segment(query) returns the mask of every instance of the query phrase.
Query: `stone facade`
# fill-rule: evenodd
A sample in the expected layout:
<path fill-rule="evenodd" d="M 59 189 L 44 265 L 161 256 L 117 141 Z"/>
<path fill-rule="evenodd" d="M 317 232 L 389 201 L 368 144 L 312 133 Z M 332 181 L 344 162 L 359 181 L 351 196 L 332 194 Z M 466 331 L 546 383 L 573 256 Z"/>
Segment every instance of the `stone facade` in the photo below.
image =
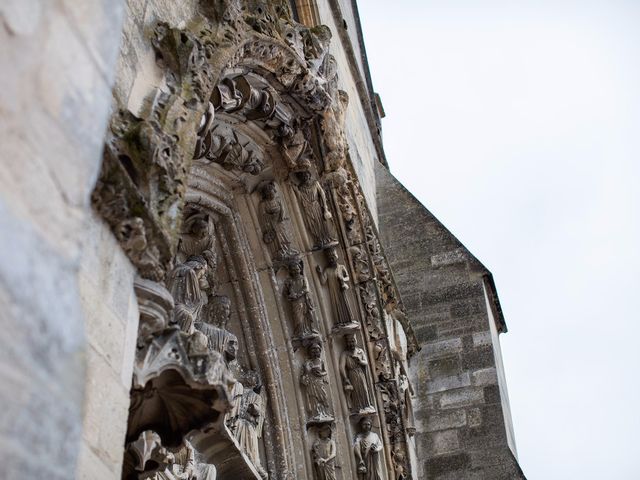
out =
<path fill-rule="evenodd" d="M 171 479 L 297 479 L 524 478 L 517 470 L 497 334 L 505 329 L 490 276 L 388 173 L 380 136 L 380 118 L 369 75 L 355 1 L 141 0 L 49 4 L 31 0 L 1 6 L 3 47 L 0 65 L 20 74 L 3 76 L 0 96 L 7 167 L 2 170 L 0 295 L 5 331 L 0 369 L 4 385 L 0 457 L 2 478 Z M 403 229 L 416 244 L 394 238 Z"/>
<path fill-rule="evenodd" d="M 498 336 L 507 330 L 490 272 L 428 211 L 382 166 L 376 169 L 379 226 L 383 243 L 402 295 L 403 303 L 422 349 L 411 362 L 410 375 L 414 385 L 421 385 L 420 394 L 415 397 L 416 438 L 418 457 L 426 460 L 418 464 L 418 478 L 493 479 L 524 478 L 515 459 L 516 452 Z"/>

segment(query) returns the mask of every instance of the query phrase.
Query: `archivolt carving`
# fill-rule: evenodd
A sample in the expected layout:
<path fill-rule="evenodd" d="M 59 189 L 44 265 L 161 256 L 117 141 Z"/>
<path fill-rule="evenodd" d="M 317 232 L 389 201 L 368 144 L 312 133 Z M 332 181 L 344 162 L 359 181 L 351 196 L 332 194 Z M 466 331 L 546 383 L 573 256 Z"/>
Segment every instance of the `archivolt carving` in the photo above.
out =
<path fill-rule="evenodd" d="M 259 210 L 263 241 L 269 246 L 273 260 L 284 262 L 297 256 L 299 252 L 292 245 L 291 237 L 285 222 L 286 218 L 284 204 L 276 188 L 276 183 L 272 180 L 266 180 L 259 187 L 261 198 L 259 206 Z"/>
<path fill-rule="evenodd" d="M 125 111 L 115 113 L 108 136 L 103 169 L 92 199 L 142 277 L 136 284 L 141 316 L 127 441 L 133 456 L 156 455 L 158 470 L 138 470 L 148 478 L 214 478 L 213 458 L 230 478 L 288 477 L 305 468 L 297 456 L 291 414 L 296 408 L 281 388 L 285 384 L 276 335 L 282 331 L 296 381 L 301 387 L 299 402 L 303 424 L 316 434 L 315 441 L 305 436 L 307 461 L 317 479 L 336 479 L 336 440 L 353 435 L 358 417 L 364 416 L 355 439 L 355 463 L 343 464 L 343 476 L 409 478 L 405 422 L 408 416 L 406 379 L 391 351 L 384 315 L 390 315 L 405 327 L 410 353 L 416 346 L 363 196 L 351 167 L 344 125 L 348 96 L 337 89 L 336 60 L 327 53 L 331 34 L 327 27 L 308 28 L 293 22 L 284 1 L 201 0 L 199 16 L 182 29 L 162 23 L 153 26 L 150 40 L 167 87 L 151 92 L 139 117 Z M 339 381 L 345 396 L 341 408 L 333 410 L 329 386 Z M 377 411 L 382 414 L 382 438 L 370 430 Z M 346 335 L 343 349 L 336 340 L 323 341 L 330 332 Z M 264 301 L 271 280 L 277 309 Z M 383 475 L 385 447 L 394 472 Z M 305 277 L 304 266 L 319 273 Z M 356 345 L 362 328 L 365 345 Z M 280 316 L 286 320 L 280 329 L 275 323 Z M 222 461 L 221 448 L 232 453 Z M 192 447 L 186 435 L 192 430 L 194 441 Z"/>
<path fill-rule="evenodd" d="M 267 478 L 267 472 L 262 468 L 259 450 L 259 440 L 262 436 L 262 432 L 265 412 L 265 407 L 260 385 L 256 385 L 251 388 L 249 388 L 244 391 L 239 399 L 239 404 L 237 410 L 237 415 L 230 419 L 229 425 L 238 441 L 240 447 L 247 455 L 260 474 L 262 478 Z"/>
<path fill-rule="evenodd" d="M 303 365 L 300 381 L 306 390 L 307 402 L 307 411 L 310 416 L 309 422 L 314 424 L 334 421 L 331 412 L 329 394 L 329 374 L 326 368 L 324 360 L 321 358 L 322 352 L 322 344 L 316 341 L 310 344 L 307 350 L 308 354 L 308 358 Z"/>
<path fill-rule="evenodd" d="M 331 425 L 326 423 L 321 425 L 317 428 L 318 433 L 318 437 L 314 442 L 312 448 L 312 457 L 314 465 L 315 480 L 336 480 L 335 463 L 337 455 L 337 451 L 335 442 L 332 438 L 333 431 Z"/>
<path fill-rule="evenodd" d="M 345 266 L 339 263 L 338 254 L 336 248 L 332 247 L 325 251 L 327 259 L 327 267 L 323 268 L 319 265 L 316 267 L 322 283 L 328 287 L 329 295 L 334 321 L 333 331 L 336 333 L 344 333 L 345 331 L 356 330 L 360 328 L 359 324 L 355 320 L 353 309 L 350 304 L 349 289 L 349 275 Z"/>
<path fill-rule="evenodd" d="M 291 306 L 291 311 L 294 324 L 294 340 L 298 342 L 306 342 L 318 338 L 319 334 L 313 301 L 310 296 L 309 286 L 304 274 L 304 263 L 302 259 L 298 258 L 293 258 L 288 265 L 288 270 L 289 276 L 284 283 L 283 292 L 285 297 L 289 302 Z"/>
<path fill-rule="evenodd" d="M 335 231 L 332 218 L 333 219 L 324 190 L 320 184 L 313 176 L 309 168 L 304 168 L 296 174 L 299 180 L 295 188 L 303 213 L 307 230 L 313 243 L 312 249 L 324 249 L 337 245 L 337 241 L 335 237 Z"/>
<path fill-rule="evenodd" d="M 258 148 L 249 140 L 243 139 L 241 135 L 227 127 L 214 122 L 209 130 L 205 132 L 199 150 L 199 158 L 205 158 L 219 164 L 226 170 L 234 170 L 251 174 L 256 175 L 264 168 L 264 161 Z"/>
<path fill-rule="evenodd" d="M 359 431 L 356 436 L 354 442 L 354 452 L 358 468 L 358 477 L 362 480 L 382 480 L 386 477 L 383 472 L 382 458 L 383 443 L 379 436 L 372 429 L 373 422 L 371 418 L 367 417 L 363 417 L 359 423 Z"/>
<path fill-rule="evenodd" d="M 137 440 L 129 444 L 123 470 L 123 480 L 145 479 L 152 480 L 176 480 L 180 479 L 199 480 L 216 480 L 216 469 L 214 465 L 203 463 L 197 460 L 195 450 L 189 441 L 185 439 L 177 448 L 170 449 L 163 446 L 160 436 L 155 432 L 149 430 L 140 434 Z"/>
<path fill-rule="evenodd" d="M 355 334 L 348 334 L 344 336 L 345 342 L 345 348 L 341 354 L 340 363 L 340 368 L 343 387 L 347 402 L 352 414 L 368 414 L 375 413 L 372 396 L 367 377 L 367 365 L 368 367 L 367 355 L 363 349 L 357 346 L 357 342 Z"/>

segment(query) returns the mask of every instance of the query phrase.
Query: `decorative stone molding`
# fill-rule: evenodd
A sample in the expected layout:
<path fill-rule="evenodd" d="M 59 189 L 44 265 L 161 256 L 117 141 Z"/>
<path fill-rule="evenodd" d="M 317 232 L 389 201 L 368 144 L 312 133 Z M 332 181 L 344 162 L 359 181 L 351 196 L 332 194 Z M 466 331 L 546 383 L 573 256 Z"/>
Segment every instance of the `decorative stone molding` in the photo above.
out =
<path fill-rule="evenodd" d="M 408 408 L 398 388 L 403 358 L 393 356 L 386 318 L 397 320 L 404 327 L 411 355 L 417 343 L 402 311 L 402 305 L 350 160 L 344 122 L 349 98 L 338 87 L 336 60 L 328 53 L 331 31 L 325 26 L 308 27 L 293 22 L 286 1 L 201 0 L 197 16 L 179 28 L 162 22 L 151 26 L 149 42 L 163 76 L 162 86 L 150 92 L 138 117 L 124 110 L 115 112 L 107 139 L 103 168 L 92 198 L 95 208 L 109 224 L 141 277 L 136 284 L 141 316 L 127 440 L 139 466 L 145 455 L 166 455 L 153 475 L 171 471 L 167 447 L 183 451 L 238 478 L 283 478 L 300 468 L 296 431 L 305 431 L 307 461 L 317 479 L 336 479 L 336 440 L 352 437 L 361 416 L 365 417 L 356 437 L 355 463 L 343 464 L 343 474 L 370 478 L 387 468 L 389 478 L 410 478 L 405 423 Z M 283 392 L 282 366 L 294 373 L 300 392 Z M 383 424 L 381 437 L 369 430 L 375 419 Z M 331 386 L 342 385 L 343 398 L 332 398 Z M 185 475 L 187 464 L 174 465 L 179 475 Z M 359 448 L 367 442 L 376 445 L 375 451 Z M 276 334 L 287 337 L 276 349 Z M 299 418 L 288 416 L 300 405 Z M 212 475 L 212 468 L 195 475 Z"/>

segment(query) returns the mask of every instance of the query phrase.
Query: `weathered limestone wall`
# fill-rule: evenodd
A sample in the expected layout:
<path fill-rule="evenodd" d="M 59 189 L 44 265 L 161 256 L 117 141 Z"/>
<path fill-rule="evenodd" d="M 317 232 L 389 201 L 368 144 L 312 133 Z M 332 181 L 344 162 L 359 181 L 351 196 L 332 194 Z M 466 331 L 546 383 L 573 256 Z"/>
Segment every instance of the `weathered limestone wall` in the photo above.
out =
<path fill-rule="evenodd" d="M 84 316 L 87 341 L 85 406 L 83 418 L 83 441 L 75 478 L 90 480 L 120 478 L 127 423 L 132 373 L 138 322 L 138 308 L 133 286 L 135 270 L 123 252 L 108 226 L 92 210 L 83 230 L 84 249 L 80 262 L 79 280 L 82 312 Z M 115 34 L 121 42 L 119 55 L 115 67 L 114 99 L 121 105 L 127 105 L 133 113 L 138 113 L 143 106 L 144 96 L 162 80 L 148 38 L 150 27 L 156 20 L 167 21 L 173 24 L 184 23 L 192 16 L 196 1 L 174 2 L 147 0 L 131 0 L 124 3 L 124 17 L 122 29 Z M 106 98 L 112 103 L 112 96 L 109 91 Z M 105 139 L 102 131 L 100 140 Z"/>
<path fill-rule="evenodd" d="M 121 54 L 118 59 L 116 74 L 116 83 L 114 87 L 114 96 L 120 105 L 125 105 L 133 114 L 139 114 L 142 110 L 145 97 L 155 88 L 162 86 L 163 74 L 156 62 L 155 55 L 150 42 L 153 27 L 156 22 L 166 22 L 172 26 L 183 26 L 193 17 L 198 1 L 194 0 L 127 0 L 125 18 L 122 33 L 122 39 Z"/>
<path fill-rule="evenodd" d="M 76 474 L 76 479 L 103 480 L 120 478 L 122 468 L 123 450 L 130 399 L 129 394 L 131 383 L 139 314 L 133 284 L 135 272 L 107 225 L 93 213 L 88 220 L 83 232 L 84 246 L 80 264 L 79 281 L 81 306 L 84 317 L 87 342 L 86 357 L 86 386 L 83 422 L 83 442 Z"/>
<path fill-rule="evenodd" d="M 494 316 L 495 305 L 487 271 L 442 224 L 425 209 L 383 166 L 377 168 L 377 193 L 380 234 L 404 303 L 422 349 L 411 361 L 410 376 L 415 389 L 416 440 L 419 460 L 417 478 L 440 479 L 503 479 L 524 478 L 514 457 L 515 449 L 497 335 L 501 319 Z"/>
<path fill-rule="evenodd" d="M 11 0 L 0 3 L 0 99 L 2 162 L 0 173 L 0 313 L 3 333 L 0 342 L 0 477 L 7 479 L 28 478 L 69 479 L 75 469 L 79 452 L 91 450 L 94 446 L 82 432 L 90 418 L 92 395 L 94 391 L 91 341 L 87 340 L 79 272 L 85 246 L 83 239 L 91 215 L 89 197 L 100 167 L 102 146 L 111 97 L 110 93 L 123 10 L 118 0 L 98 0 L 45 2 L 37 0 Z M 98 297 L 92 309 L 103 308 Z M 110 478 L 97 472 L 89 478 Z"/>

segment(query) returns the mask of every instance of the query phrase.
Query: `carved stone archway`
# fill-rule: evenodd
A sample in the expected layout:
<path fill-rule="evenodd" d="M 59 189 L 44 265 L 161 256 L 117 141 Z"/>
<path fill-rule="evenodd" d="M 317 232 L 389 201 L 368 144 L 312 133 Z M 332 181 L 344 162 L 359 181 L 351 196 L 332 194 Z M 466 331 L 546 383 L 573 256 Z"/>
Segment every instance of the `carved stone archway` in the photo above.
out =
<path fill-rule="evenodd" d="M 157 23 L 151 41 L 167 87 L 150 92 L 143 119 L 123 110 L 114 115 L 101 177 L 92 199 L 146 283 L 152 284 L 139 299 L 149 305 L 141 322 L 133 397 L 145 400 L 166 368 L 179 374 L 193 392 L 216 388 L 216 415 L 190 418 L 182 398 L 166 407 L 178 409 L 183 422 L 173 436 L 164 427 L 159 439 L 143 430 L 160 424 L 151 417 L 159 413 L 140 400 L 134 409 L 138 439 L 128 438 L 130 463 L 147 472 L 186 468 L 190 457 L 210 475 L 217 461 L 240 479 L 270 474 L 272 478 L 312 478 L 314 470 L 333 471 L 338 462 L 344 478 L 355 478 L 362 469 L 379 470 L 388 478 L 410 478 L 406 423 L 409 410 L 402 397 L 400 375 L 403 360 L 390 341 L 388 324 L 402 318 L 401 303 L 350 160 L 343 126 L 347 94 L 337 89 L 336 62 L 327 52 L 331 35 L 327 26 L 310 28 L 294 23 L 284 3 L 249 1 L 202 2 L 200 12 L 185 29 Z M 169 359 L 153 372 L 145 370 L 150 352 L 166 352 Z M 188 459 L 177 466 L 167 460 L 163 445 L 177 445 L 183 439 L 174 457 Z M 341 455 L 325 464 L 317 461 L 338 443 Z M 380 445 L 376 452 L 352 450 L 351 443 Z M 222 302 L 233 311 L 220 321 L 215 302 Z M 403 323 L 410 352 L 416 343 L 408 323 Z M 237 357 L 232 345 L 237 335 L 242 352 Z M 221 458 L 222 445 L 234 454 Z"/>

